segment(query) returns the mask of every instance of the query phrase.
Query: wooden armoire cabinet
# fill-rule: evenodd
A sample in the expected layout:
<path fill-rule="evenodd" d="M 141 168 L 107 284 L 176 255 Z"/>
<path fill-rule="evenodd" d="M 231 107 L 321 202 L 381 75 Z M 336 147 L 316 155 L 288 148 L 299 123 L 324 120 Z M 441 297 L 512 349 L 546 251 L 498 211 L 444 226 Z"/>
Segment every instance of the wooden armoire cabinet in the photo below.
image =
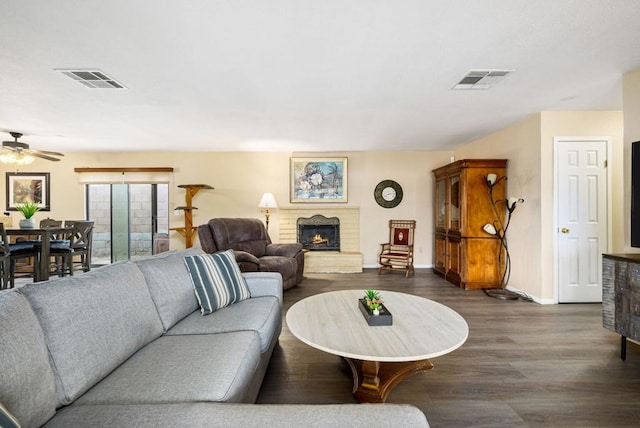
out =
<path fill-rule="evenodd" d="M 454 162 L 433 170 L 435 184 L 434 195 L 434 272 L 460 287 L 466 289 L 499 288 L 504 267 L 504 257 L 500 257 L 501 248 L 499 238 L 484 231 L 483 225 L 492 224 L 497 219 L 489 197 L 489 188 L 486 181 L 488 174 L 496 174 L 497 179 L 493 189 L 493 197 L 496 202 L 496 210 L 502 222 L 505 218 L 506 208 L 504 201 L 506 189 L 506 179 L 499 179 L 506 176 L 507 159 L 467 159 Z"/>

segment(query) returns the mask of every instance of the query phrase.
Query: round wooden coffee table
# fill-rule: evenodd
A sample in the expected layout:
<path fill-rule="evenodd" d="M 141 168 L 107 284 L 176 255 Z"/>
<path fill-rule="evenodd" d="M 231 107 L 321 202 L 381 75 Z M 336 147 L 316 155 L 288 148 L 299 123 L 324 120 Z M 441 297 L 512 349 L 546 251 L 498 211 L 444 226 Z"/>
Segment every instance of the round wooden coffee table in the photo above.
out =
<path fill-rule="evenodd" d="M 322 351 L 343 357 L 351 368 L 354 380 L 353 394 L 360 402 L 384 402 L 392 389 L 405 378 L 415 373 L 431 369 L 433 365 L 428 359 L 449 353 L 462 345 L 468 337 L 468 326 L 463 317 L 448 307 L 428 299 L 408 294 L 379 290 L 385 305 L 393 317 L 393 324 L 389 326 L 369 326 L 358 306 L 358 299 L 363 297 L 364 290 L 346 290 L 324 293 L 308 297 L 294 304 L 286 313 L 286 323 L 292 334 L 301 341 Z"/>

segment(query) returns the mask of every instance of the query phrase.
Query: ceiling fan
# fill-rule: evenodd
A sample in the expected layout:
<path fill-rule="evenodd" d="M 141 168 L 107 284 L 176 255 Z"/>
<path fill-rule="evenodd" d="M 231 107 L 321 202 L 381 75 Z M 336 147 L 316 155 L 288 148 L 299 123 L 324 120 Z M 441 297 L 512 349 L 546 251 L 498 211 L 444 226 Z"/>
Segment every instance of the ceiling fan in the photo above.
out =
<path fill-rule="evenodd" d="M 0 162 L 20 164 L 27 164 L 33 162 L 36 157 L 52 161 L 59 161 L 60 159 L 54 156 L 65 156 L 61 153 L 49 151 L 32 150 L 27 143 L 18 141 L 24 134 L 17 132 L 10 132 L 10 134 L 14 139 L 14 141 L 2 141 L 2 149 L 0 152 Z"/>

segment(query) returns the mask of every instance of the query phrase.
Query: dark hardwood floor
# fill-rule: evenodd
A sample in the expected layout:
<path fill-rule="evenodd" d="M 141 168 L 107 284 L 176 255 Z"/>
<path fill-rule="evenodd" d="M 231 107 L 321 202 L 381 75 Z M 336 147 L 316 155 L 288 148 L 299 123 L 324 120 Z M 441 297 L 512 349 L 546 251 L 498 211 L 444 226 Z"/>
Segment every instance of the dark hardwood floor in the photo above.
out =
<path fill-rule="evenodd" d="M 462 347 L 446 355 L 433 359 L 434 369 L 407 378 L 390 393 L 387 403 L 411 403 L 423 411 L 432 427 L 607 427 L 640 426 L 640 346 L 629 342 L 626 361 L 621 361 L 619 336 L 602 327 L 600 304 L 541 305 L 521 300 L 506 301 L 489 298 L 481 291 L 464 291 L 444 281 L 427 270 L 418 270 L 412 279 L 397 273 L 378 276 L 374 269 L 361 274 L 310 274 L 304 283 L 284 293 L 284 311 L 299 300 L 313 294 L 342 289 L 373 289 L 405 292 L 431 299 L 451 307 L 468 320 L 469 338 Z M 285 324 L 257 401 L 263 403 L 355 403 L 351 393 L 352 382 L 348 368 L 341 358 L 311 348 L 292 336 Z"/>

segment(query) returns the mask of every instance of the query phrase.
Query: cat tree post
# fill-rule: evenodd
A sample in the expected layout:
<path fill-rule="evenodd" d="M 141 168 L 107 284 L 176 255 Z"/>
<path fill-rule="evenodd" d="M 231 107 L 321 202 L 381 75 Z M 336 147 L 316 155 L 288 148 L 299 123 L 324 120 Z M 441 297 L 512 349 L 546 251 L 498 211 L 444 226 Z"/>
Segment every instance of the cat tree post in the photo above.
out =
<path fill-rule="evenodd" d="M 192 205 L 193 197 L 202 189 L 208 189 L 213 190 L 214 188 L 208 185 L 202 184 L 188 184 L 184 185 L 178 185 L 179 188 L 184 188 L 186 192 L 185 195 L 185 206 L 179 206 L 174 209 L 184 211 L 185 225 L 184 227 L 171 228 L 170 230 L 176 231 L 185 238 L 185 242 L 186 248 L 191 248 L 193 245 L 193 238 L 197 229 L 198 228 L 193 226 L 193 220 L 192 211 L 197 208 Z"/>

